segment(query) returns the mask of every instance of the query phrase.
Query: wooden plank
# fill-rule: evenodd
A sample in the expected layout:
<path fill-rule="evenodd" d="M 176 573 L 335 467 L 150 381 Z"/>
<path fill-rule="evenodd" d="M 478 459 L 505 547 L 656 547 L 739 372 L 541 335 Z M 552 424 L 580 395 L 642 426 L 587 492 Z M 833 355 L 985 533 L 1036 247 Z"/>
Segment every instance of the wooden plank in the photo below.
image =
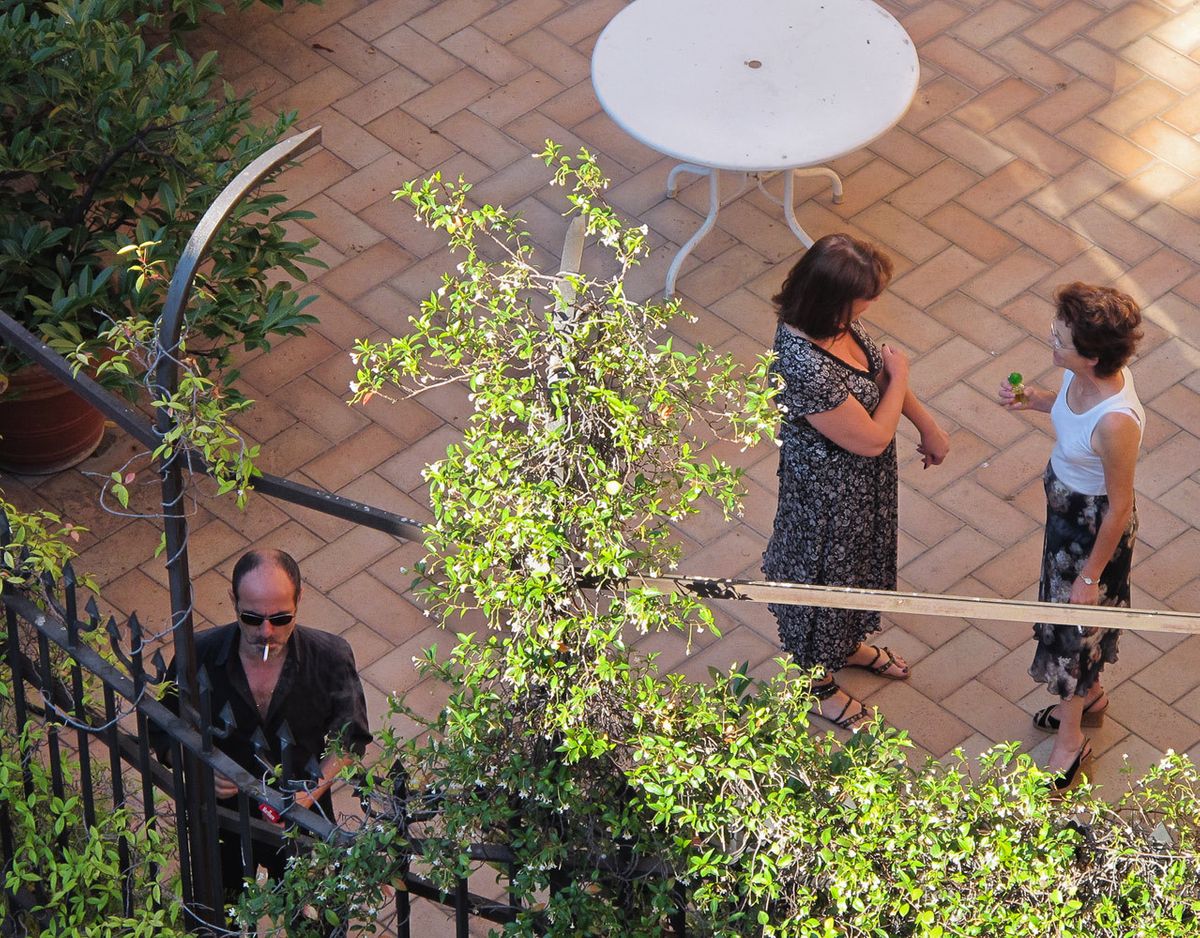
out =
<path fill-rule="evenodd" d="M 777 603 L 879 611 L 885 613 L 915 614 L 1031 623 L 1036 622 L 1121 629 L 1133 631 L 1155 631 L 1200 635 L 1200 613 L 1174 611 L 1074 605 L 1031 601 L 879 590 L 679 575 L 661 575 L 656 577 L 631 576 L 626 582 L 627 586 L 655 590 L 663 593 L 678 592 L 702 599 Z"/>

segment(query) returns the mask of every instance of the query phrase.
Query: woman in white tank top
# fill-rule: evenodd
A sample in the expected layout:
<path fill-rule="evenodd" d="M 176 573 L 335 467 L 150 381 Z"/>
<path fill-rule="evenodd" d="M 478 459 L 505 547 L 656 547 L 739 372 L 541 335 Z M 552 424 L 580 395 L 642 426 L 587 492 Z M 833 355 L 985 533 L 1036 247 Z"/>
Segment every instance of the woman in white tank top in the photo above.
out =
<path fill-rule="evenodd" d="M 1037 388 L 1015 390 L 1005 383 L 999 391 L 1001 405 L 1012 410 L 1035 410 L 1050 413 L 1057 439 L 1044 476 L 1048 508 L 1038 600 L 1091 605 L 1129 606 L 1132 554 L 1137 525 L 1134 491 L 1134 471 L 1146 418 L 1127 365 L 1141 337 L 1139 307 L 1130 297 L 1115 290 L 1073 282 L 1056 292 L 1057 312 L 1049 327 L 1054 363 L 1065 370 L 1059 393 Z M 1073 784 L 1092 747 L 1082 728 L 1101 726 L 1109 703 L 1099 678 L 1104 665 L 1117 659 L 1117 630 L 1036 623 L 1033 629 L 1038 643 L 1030 675 L 1062 700 L 1034 715 L 1035 726 L 1058 734 L 1047 769 L 1058 774 L 1054 786 L 1062 790 Z"/>

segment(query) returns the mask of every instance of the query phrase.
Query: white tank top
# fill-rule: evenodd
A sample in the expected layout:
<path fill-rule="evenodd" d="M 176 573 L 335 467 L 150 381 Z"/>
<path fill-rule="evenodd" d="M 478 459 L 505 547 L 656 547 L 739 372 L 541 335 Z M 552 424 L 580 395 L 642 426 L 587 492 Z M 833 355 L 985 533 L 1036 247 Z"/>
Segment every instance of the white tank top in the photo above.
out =
<path fill-rule="evenodd" d="M 1063 483 L 1075 492 L 1090 495 L 1106 495 L 1106 491 L 1102 460 L 1092 447 L 1093 432 L 1101 417 L 1111 412 L 1126 413 L 1133 417 L 1139 427 L 1139 443 L 1144 429 L 1145 413 L 1135 391 L 1131 372 L 1126 366 L 1121 372 L 1125 382 L 1122 390 L 1098 403 L 1082 414 L 1075 414 L 1067 404 L 1067 394 L 1074 376 L 1070 370 L 1065 370 L 1062 385 L 1052 407 L 1051 416 L 1056 436 L 1051 462 L 1054 472 Z"/>

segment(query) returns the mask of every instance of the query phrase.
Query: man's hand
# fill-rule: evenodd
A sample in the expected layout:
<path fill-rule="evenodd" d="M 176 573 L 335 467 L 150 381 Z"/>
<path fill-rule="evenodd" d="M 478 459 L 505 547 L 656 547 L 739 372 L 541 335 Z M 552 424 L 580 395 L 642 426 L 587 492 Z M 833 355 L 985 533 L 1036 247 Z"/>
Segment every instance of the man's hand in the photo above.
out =
<path fill-rule="evenodd" d="M 214 772 L 214 786 L 216 795 L 218 799 L 225 799 L 235 797 L 239 790 L 236 784 L 226 777 L 220 774 Z"/>

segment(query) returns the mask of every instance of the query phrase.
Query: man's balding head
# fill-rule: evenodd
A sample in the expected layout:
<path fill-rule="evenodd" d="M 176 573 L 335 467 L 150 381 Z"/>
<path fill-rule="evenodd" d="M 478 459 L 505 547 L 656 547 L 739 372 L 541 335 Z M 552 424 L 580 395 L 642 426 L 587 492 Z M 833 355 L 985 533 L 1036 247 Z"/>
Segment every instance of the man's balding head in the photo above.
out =
<path fill-rule="evenodd" d="M 248 551 L 239 558 L 232 573 L 232 591 L 235 602 L 239 601 L 239 586 L 247 575 L 264 566 L 272 567 L 282 571 L 292 583 L 294 603 L 298 603 L 301 591 L 301 576 L 298 564 L 289 554 L 280 550 L 266 549 Z"/>

